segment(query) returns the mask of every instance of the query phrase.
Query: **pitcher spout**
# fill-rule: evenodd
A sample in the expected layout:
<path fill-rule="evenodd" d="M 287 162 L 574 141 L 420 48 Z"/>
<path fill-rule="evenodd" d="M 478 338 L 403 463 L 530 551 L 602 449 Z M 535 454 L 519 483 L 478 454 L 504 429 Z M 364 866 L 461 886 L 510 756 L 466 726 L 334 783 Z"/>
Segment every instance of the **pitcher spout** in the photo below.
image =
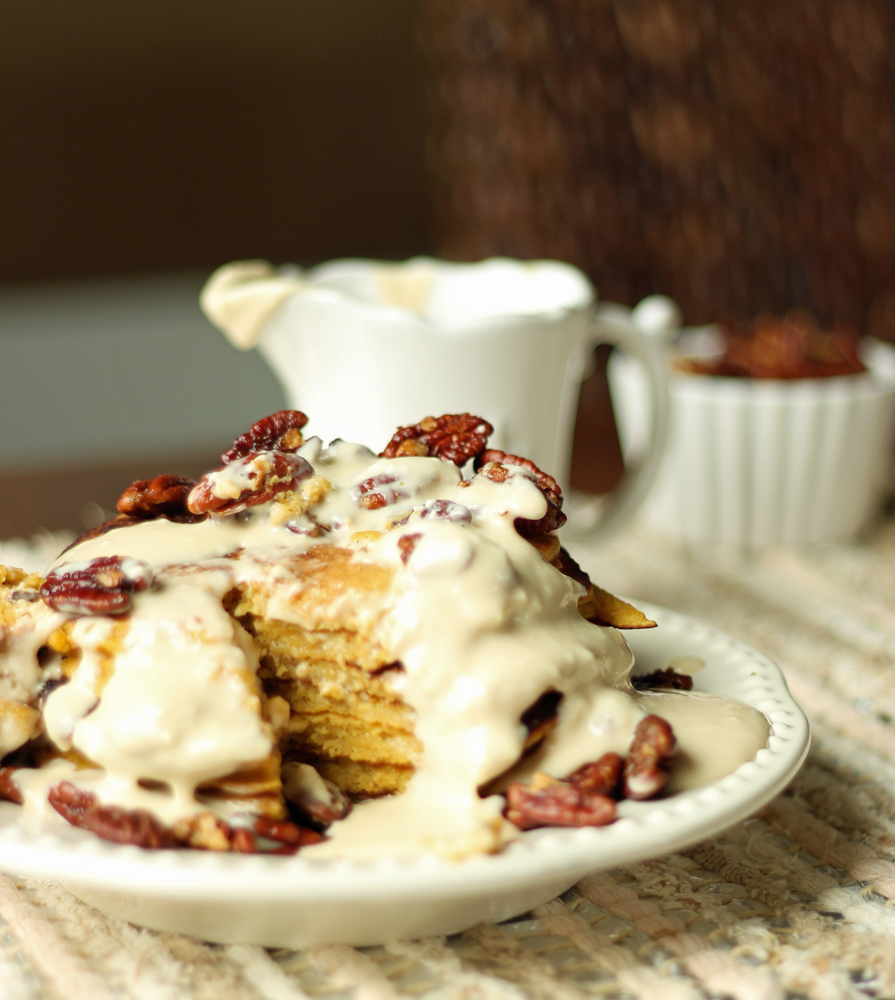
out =
<path fill-rule="evenodd" d="M 297 274 L 284 273 L 262 259 L 230 263 L 216 270 L 207 281 L 200 294 L 200 306 L 210 322 L 220 330 L 234 346 L 242 350 L 248 350 L 256 346 L 267 322 L 284 301 L 305 287 L 306 281 Z"/>

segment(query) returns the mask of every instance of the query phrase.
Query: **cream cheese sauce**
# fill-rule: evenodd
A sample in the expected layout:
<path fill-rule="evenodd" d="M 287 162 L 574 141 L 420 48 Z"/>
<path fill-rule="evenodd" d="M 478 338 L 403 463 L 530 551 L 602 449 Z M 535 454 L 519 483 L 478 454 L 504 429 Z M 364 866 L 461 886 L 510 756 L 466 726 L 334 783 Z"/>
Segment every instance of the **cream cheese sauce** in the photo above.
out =
<path fill-rule="evenodd" d="M 380 459 L 364 447 L 338 441 L 325 448 L 313 437 L 298 452 L 330 486 L 318 502 L 289 512 L 283 497 L 230 516 L 212 516 L 197 524 L 174 524 L 162 519 L 114 530 L 78 545 L 60 558 L 56 568 L 114 554 L 142 561 L 152 569 L 154 584 L 136 595 L 111 671 L 104 660 L 115 619 L 99 617 L 79 619 L 73 636 L 85 653 L 72 681 L 48 695 L 45 713 L 47 732 L 61 748 L 76 747 L 104 769 L 88 780 L 101 799 L 129 807 L 153 808 L 166 823 L 196 810 L 195 786 L 267 757 L 273 747 L 272 730 L 261 718 L 256 653 L 249 637 L 222 608 L 221 598 L 237 583 L 275 581 L 272 611 L 281 620 L 298 622 L 292 598 L 306 584 L 289 560 L 318 544 L 349 548 L 353 559 L 385 565 L 393 570 L 393 585 L 385 595 L 342 592 L 333 606 L 317 608 L 318 621 L 350 614 L 372 625 L 375 639 L 404 665 L 395 683 L 415 713 L 415 729 L 425 751 L 405 794 L 358 805 L 347 819 L 330 827 L 328 842 L 306 849 L 313 856 L 370 856 L 432 849 L 451 855 L 494 849 L 517 831 L 502 820 L 499 796 L 479 797 L 478 789 L 517 763 L 527 734 L 520 715 L 547 690 L 562 692 L 558 725 L 526 766 L 563 776 L 610 749 L 625 754 L 638 719 L 653 711 L 670 719 L 682 749 L 673 787 L 690 787 L 730 772 L 765 745 L 769 728 L 763 715 L 745 706 L 706 696 L 637 694 L 627 682 L 633 658 L 620 633 L 585 622 L 576 611 L 582 587 L 555 569 L 514 528 L 515 518 L 539 519 L 547 504 L 529 471 L 514 466 L 503 483 L 479 473 L 466 482 L 454 464 L 424 457 Z M 163 782 L 164 793 L 148 791 L 140 781 Z"/>

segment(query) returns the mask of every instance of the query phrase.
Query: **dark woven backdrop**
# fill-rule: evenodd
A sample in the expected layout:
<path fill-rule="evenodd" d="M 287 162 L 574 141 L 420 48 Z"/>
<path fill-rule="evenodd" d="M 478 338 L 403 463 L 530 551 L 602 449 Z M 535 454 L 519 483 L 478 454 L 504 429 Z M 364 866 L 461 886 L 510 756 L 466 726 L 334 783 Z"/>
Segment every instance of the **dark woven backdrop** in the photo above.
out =
<path fill-rule="evenodd" d="M 602 297 L 630 303 L 653 291 L 675 296 L 690 323 L 808 306 L 822 322 L 846 321 L 887 339 L 895 339 L 895 5 L 887 0 L 464 0 L 427 0 L 422 5 L 421 36 L 431 94 L 430 157 L 436 180 L 441 252 L 463 260 L 497 254 L 565 259 L 582 267 L 596 282 Z"/>

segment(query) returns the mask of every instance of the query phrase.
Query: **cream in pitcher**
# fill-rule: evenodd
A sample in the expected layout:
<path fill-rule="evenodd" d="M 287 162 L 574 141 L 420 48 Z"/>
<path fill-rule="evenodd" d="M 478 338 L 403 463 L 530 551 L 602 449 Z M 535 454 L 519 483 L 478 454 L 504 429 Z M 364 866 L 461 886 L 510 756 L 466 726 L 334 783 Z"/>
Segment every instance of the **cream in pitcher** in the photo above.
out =
<path fill-rule="evenodd" d="M 664 438 L 666 404 L 665 371 L 661 355 L 640 331 L 594 323 L 595 293 L 585 274 L 568 264 L 552 261 L 519 261 L 497 258 L 472 264 L 452 263 L 421 257 L 400 263 L 352 259 L 331 262 L 306 271 L 277 269 L 263 261 L 236 262 L 215 271 L 203 290 L 201 304 L 206 314 L 239 349 L 258 348 L 284 386 L 289 404 L 312 414 L 324 440 L 338 435 L 350 440 L 385 440 L 411 415 L 469 411 L 486 417 L 494 426 L 493 446 L 529 457 L 567 488 L 571 443 L 580 385 L 595 344 L 614 343 L 643 363 L 654 402 L 651 450 L 614 493 L 601 515 L 598 528 L 606 532 L 626 521 L 643 500 L 656 469 Z"/>

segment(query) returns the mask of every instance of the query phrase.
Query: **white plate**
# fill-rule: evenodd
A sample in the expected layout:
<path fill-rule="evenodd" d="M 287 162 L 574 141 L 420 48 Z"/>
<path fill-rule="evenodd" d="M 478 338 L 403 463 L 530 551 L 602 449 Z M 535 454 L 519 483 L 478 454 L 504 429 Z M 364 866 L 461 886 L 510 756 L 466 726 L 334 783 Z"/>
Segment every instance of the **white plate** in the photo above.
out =
<path fill-rule="evenodd" d="M 150 851 L 108 844 L 81 830 L 54 824 L 37 834 L 23 828 L 18 807 L 0 803 L 0 854 L 5 869 L 23 875 L 58 880 L 83 899 L 112 914 L 149 928 L 186 933 L 208 940 L 291 947 L 323 942 L 368 945 L 395 939 L 457 932 L 482 921 L 508 919 L 552 898 L 589 872 L 675 851 L 717 833 L 757 810 L 787 785 L 805 758 L 809 742 L 808 722 L 788 692 L 780 670 L 767 657 L 721 633 L 661 608 L 639 605 L 659 622 L 658 629 L 626 634 L 641 673 L 664 667 L 674 656 L 694 655 L 707 661 L 694 680 L 698 690 L 736 697 L 764 712 L 772 726 L 768 746 L 731 775 L 708 786 L 651 803 L 623 802 L 618 820 L 609 827 L 572 830 L 543 830 L 528 832 L 503 853 L 450 862 L 431 856 L 401 862 L 390 858 L 370 863 L 227 855 L 190 851 Z"/>

